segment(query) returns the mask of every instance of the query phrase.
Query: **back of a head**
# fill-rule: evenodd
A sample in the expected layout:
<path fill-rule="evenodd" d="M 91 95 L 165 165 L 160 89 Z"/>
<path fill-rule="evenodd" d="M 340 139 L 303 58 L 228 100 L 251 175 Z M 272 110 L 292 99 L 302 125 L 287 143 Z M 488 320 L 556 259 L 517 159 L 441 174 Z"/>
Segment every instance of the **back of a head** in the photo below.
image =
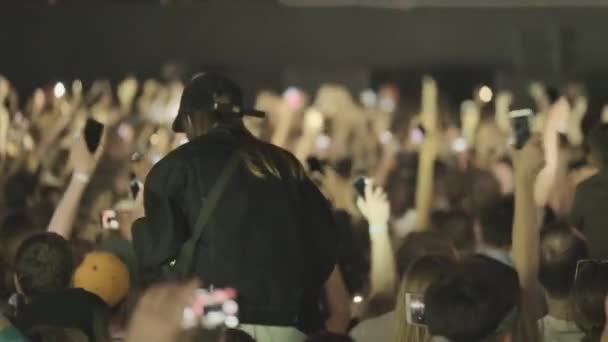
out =
<path fill-rule="evenodd" d="M 431 221 L 431 228 L 448 238 L 459 252 L 465 254 L 473 252 L 475 248 L 475 239 L 473 226 L 474 224 L 472 217 L 463 211 L 439 211 L 432 214 Z"/>
<path fill-rule="evenodd" d="M 397 252 L 396 258 L 397 270 L 399 278 L 400 280 L 414 261 L 423 256 L 428 255 L 434 255 L 455 257 L 455 250 L 451 242 L 442 235 L 436 232 L 428 231 L 422 232 L 413 232 L 407 235 L 407 236 L 403 241 Z"/>
<path fill-rule="evenodd" d="M 550 297 L 557 299 L 565 299 L 569 297 L 573 286 L 577 263 L 580 260 L 588 258 L 589 253 L 587 244 L 581 234 L 571 228 L 564 222 L 556 222 L 544 228 L 541 234 L 540 249 L 540 261 L 539 278 L 540 282 L 546 290 Z"/>
<path fill-rule="evenodd" d="M 512 232 L 514 213 L 514 196 L 502 196 L 483 205 L 479 211 L 479 223 L 484 243 L 490 246 L 500 248 L 506 248 L 511 246 Z"/>
<path fill-rule="evenodd" d="M 590 133 L 588 138 L 588 142 L 590 150 L 594 160 L 598 165 L 598 167 L 603 169 L 608 166 L 608 123 L 602 123 L 593 128 Z"/>
<path fill-rule="evenodd" d="M 599 338 L 606 322 L 605 307 L 605 300 L 608 293 L 608 264 L 592 264 L 589 269 L 582 271 L 580 265 L 575 279 L 572 291 L 572 301 L 574 312 L 574 319 L 580 329 L 586 333 L 588 338 L 594 336 Z"/>
<path fill-rule="evenodd" d="M 401 280 L 396 304 L 394 337 L 393 341 L 400 342 L 405 342 L 424 341 L 429 336 L 426 328 L 407 323 L 407 313 L 408 309 L 406 301 L 407 294 L 419 294 L 423 295 L 431 284 L 445 276 L 456 267 L 456 263 L 455 259 L 448 256 L 441 256 L 427 255 L 419 258 L 413 262 Z"/>
<path fill-rule="evenodd" d="M 27 334 L 30 342 L 88 342 L 89 338 L 80 330 L 57 327 L 41 326 L 30 329 Z"/>
<path fill-rule="evenodd" d="M 15 262 L 15 273 L 18 279 L 21 289 L 24 293 L 28 297 L 46 293 L 50 293 L 64 289 L 69 287 L 74 268 L 72 254 L 67 240 L 57 234 L 51 233 L 41 233 L 33 236 L 25 240 L 21 245 L 18 250 Z"/>
<path fill-rule="evenodd" d="M 469 207 L 472 212 L 476 212 L 487 203 L 501 197 L 501 187 L 500 183 L 492 173 L 485 170 L 475 169 L 470 172 L 472 177 L 471 184 L 471 190 Z"/>
<path fill-rule="evenodd" d="M 428 329 L 431 334 L 444 337 L 453 342 L 470 342 L 485 341 L 489 338 L 511 329 L 511 313 L 516 309 L 519 302 L 520 292 L 517 274 L 513 269 L 495 260 L 481 256 L 471 256 L 464 260 L 463 264 L 456 271 L 433 283 L 425 293 L 426 319 Z"/>

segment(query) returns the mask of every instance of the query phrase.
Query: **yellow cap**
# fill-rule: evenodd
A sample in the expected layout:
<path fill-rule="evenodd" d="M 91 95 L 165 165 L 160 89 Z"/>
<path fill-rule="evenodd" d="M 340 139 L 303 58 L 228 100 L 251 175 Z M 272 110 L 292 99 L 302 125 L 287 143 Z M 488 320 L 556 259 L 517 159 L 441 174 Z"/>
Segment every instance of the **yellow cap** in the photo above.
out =
<path fill-rule="evenodd" d="M 95 294 L 105 301 L 111 308 L 121 302 L 127 295 L 129 290 L 130 284 L 129 272 L 127 267 L 120 258 L 111 253 L 99 251 L 95 251 L 87 254 L 82 262 L 75 271 L 73 278 L 73 287 L 77 288 L 81 288 Z"/>

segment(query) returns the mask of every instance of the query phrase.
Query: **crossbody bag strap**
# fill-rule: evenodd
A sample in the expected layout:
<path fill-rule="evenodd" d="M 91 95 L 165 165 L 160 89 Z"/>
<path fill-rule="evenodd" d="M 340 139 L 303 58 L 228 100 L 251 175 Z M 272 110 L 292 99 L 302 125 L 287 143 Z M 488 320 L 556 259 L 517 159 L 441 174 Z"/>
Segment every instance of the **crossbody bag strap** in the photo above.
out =
<path fill-rule="evenodd" d="M 180 278 L 184 278 L 190 276 L 196 247 L 212 214 L 216 207 L 231 177 L 236 170 L 240 160 L 239 156 L 235 152 L 231 157 L 223 169 L 202 205 L 197 219 L 193 228 L 191 237 L 183 244 L 175 261 L 174 270 Z"/>

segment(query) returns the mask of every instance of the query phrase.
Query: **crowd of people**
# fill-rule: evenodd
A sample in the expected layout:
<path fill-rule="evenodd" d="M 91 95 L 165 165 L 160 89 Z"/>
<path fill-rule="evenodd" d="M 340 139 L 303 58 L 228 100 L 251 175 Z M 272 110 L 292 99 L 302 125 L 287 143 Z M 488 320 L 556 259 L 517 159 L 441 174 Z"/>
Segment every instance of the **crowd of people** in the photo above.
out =
<path fill-rule="evenodd" d="M 474 90 L 458 111 L 443 105 L 441 87 L 429 76 L 421 81 L 420 107 L 406 108 L 399 86 L 390 83 L 354 96 L 344 85 L 325 84 L 311 94 L 292 86 L 282 93 L 261 89 L 256 96 L 255 111 L 243 111 L 240 90 L 220 76 L 201 75 L 189 80 L 140 80 L 131 76 L 115 84 L 105 81 L 48 84 L 22 99 L 8 80 L 0 76 L 0 276 L 0 341 L 250 341 L 463 342 L 608 341 L 606 322 L 608 304 L 608 234 L 602 230 L 608 216 L 608 112 L 591 112 L 582 84 L 570 83 L 558 90 L 536 83 L 529 88 L 530 135 L 518 146 L 509 113 L 523 103 L 507 91 L 494 91 L 487 85 Z M 213 111 L 243 115 L 229 119 L 194 115 L 210 86 Z M 104 125 L 98 148 L 91 150 L 84 127 L 91 118 Z M 194 302 L 204 294 L 219 299 L 196 310 Z M 190 243 L 190 265 L 184 266 L 183 254 Z M 215 92 L 219 88 L 232 90 L 229 100 Z M 188 315 L 195 315 L 194 324 L 184 326 Z"/>

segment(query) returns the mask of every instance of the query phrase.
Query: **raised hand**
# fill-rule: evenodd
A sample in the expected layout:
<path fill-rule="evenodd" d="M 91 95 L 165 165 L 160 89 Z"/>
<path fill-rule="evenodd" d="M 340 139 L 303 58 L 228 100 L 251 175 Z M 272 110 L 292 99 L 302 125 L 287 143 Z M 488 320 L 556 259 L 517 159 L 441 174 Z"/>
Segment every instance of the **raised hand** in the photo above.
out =
<path fill-rule="evenodd" d="M 117 90 L 117 95 L 122 109 L 126 110 L 130 108 L 132 104 L 138 88 L 138 84 L 137 80 L 133 77 L 128 77 L 119 84 Z"/>
<path fill-rule="evenodd" d="M 437 105 L 438 92 L 437 85 L 434 79 L 429 76 L 425 76 L 422 81 L 422 92 L 421 99 L 422 103 L 421 120 L 423 127 L 428 131 L 433 132 L 437 129 L 438 121 Z"/>
<path fill-rule="evenodd" d="M 588 107 L 588 103 L 587 98 L 583 96 L 579 96 L 574 102 L 571 112 L 568 118 L 567 127 L 567 135 L 569 142 L 575 146 L 580 146 L 583 142 L 584 136 L 581 124 L 587 112 Z"/>
<path fill-rule="evenodd" d="M 509 108 L 512 102 L 513 98 L 512 93 L 505 91 L 501 91 L 496 95 L 495 106 L 495 120 L 497 125 L 503 132 L 508 133 L 511 131 L 511 126 L 509 116 Z"/>
<path fill-rule="evenodd" d="M 465 100 L 461 105 L 461 116 L 462 134 L 466 141 L 469 146 L 473 146 L 475 143 L 475 138 L 476 134 L 480 121 L 480 114 L 479 109 L 477 105 L 474 101 L 470 100 Z"/>
<path fill-rule="evenodd" d="M 88 150 L 84 135 L 81 135 L 73 145 L 70 151 L 70 159 L 69 159 L 75 173 L 83 174 L 89 176 L 94 172 L 100 159 L 104 152 L 105 148 L 105 134 L 102 134 L 102 138 L 96 151 L 92 153 Z"/>
<path fill-rule="evenodd" d="M 544 166 L 545 162 L 541 136 L 533 135 L 521 150 L 515 150 L 513 153 L 513 161 L 516 178 L 530 184 L 533 184 L 538 174 Z"/>
<path fill-rule="evenodd" d="M 195 290 L 200 286 L 200 282 L 196 281 L 191 281 L 184 284 L 165 284 L 153 287 L 146 292 L 139 301 L 128 329 L 126 342 L 143 342 L 147 341 L 168 342 L 178 341 L 181 333 L 181 323 L 184 307 L 194 300 Z"/>
<path fill-rule="evenodd" d="M 386 194 L 382 188 L 374 186 L 374 184 L 371 180 L 367 180 L 365 188 L 365 197 L 359 197 L 357 201 L 357 205 L 359 209 L 368 222 L 371 227 L 387 227 L 388 222 L 390 215 L 390 206 Z"/>

